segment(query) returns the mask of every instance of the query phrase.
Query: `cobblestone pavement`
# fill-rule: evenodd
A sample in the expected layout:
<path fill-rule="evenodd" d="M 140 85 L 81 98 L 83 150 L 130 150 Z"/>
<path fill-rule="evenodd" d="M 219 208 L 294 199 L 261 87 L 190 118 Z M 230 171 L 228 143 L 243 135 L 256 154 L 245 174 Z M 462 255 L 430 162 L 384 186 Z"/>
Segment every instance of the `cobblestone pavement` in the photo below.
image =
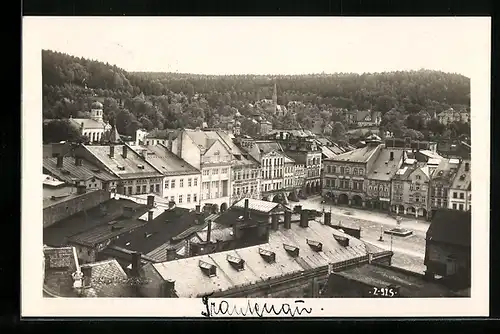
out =
<path fill-rule="evenodd" d="M 388 214 L 339 206 L 335 206 L 321 203 L 322 198 L 318 195 L 299 202 L 290 202 L 290 206 L 300 204 L 303 208 L 330 211 L 332 212 L 332 223 L 343 225 L 347 227 L 361 228 L 361 240 L 387 250 L 392 249 L 394 253 L 392 265 L 416 272 L 423 273 L 425 269 L 424 263 L 425 245 L 425 235 L 429 226 L 429 222 L 408 217 L 403 217 L 401 221 L 401 227 L 411 230 L 413 234 L 407 237 L 403 237 L 393 236 L 391 241 L 391 236 L 382 232 L 398 225 L 396 219 Z M 381 236 L 383 241 L 379 240 Z"/>

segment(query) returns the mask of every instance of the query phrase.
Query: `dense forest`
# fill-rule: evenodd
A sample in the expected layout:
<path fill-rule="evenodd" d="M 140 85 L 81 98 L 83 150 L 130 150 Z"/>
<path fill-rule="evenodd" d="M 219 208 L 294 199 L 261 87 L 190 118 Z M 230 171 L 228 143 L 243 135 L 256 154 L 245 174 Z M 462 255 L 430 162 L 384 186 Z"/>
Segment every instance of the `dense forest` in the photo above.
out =
<path fill-rule="evenodd" d="M 87 117 L 90 103 L 97 97 L 104 98 L 104 118 L 116 127 L 121 134 L 133 136 L 138 128 L 153 129 L 199 127 L 204 121 L 210 126 L 218 126 L 234 119 L 237 113 L 241 114 L 242 131 L 250 135 L 255 134 L 258 126 L 252 118 L 259 116 L 272 122 L 274 128 L 286 129 L 300 127 L 310 129 L 319 122 L 322 127 L 332 124 L 335 139 L 344 139 L 348 126 L 343 122 L 342 111 L 374 109 L 383 113 L 381 131 L 390 131 L 399 136 L 403 135 L 420 138 L 434 136 L 451 137 L 470 133 L 470 127 L 464 124 L 454 124 L 448 127 L 441 126 L 437 121 L 423 122 L 419 112 L 438 113 L 451 107 L 457 110 L 470 108 L 470 79 L 461 75 L 428 70 L 357 74 L 349 73 L 306 75 L 234 75 L 220 76 L 172 73 L 156 73 L 128 72 L 114 65 L 47 50 L 42 50 L 43 99 L 43 119 L 62 119 L 70 117 Z M 254 102 L 271 98 L 275 82 L 277 86 L 278 104 L 287 106 L 291 101 L 297 101 L 285 116 L 276 116 Z"/>

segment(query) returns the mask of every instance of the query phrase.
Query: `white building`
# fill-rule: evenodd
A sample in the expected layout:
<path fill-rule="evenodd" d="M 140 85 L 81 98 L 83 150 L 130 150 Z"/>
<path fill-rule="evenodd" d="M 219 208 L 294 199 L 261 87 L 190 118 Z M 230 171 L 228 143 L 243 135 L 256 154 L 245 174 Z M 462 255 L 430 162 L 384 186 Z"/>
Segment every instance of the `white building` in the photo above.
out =
<path fill-rule="evenodd" d="M 74 118 L 70 117 L 69 122 L 73 125 L 79 129 L 80 133 L 88 138 L 91 143 L 95 143 L 100 142 L 102 137 L 105 132 L 111 130 L 112 126 L 108 123 L 103 121 L 103 106 L 101 102 L 95 101 L 91 106 L 90 118 Z"/>
<path fill-rule="evenodd" d="M 471 181 L 470 160 L 463 160 L 460 164 L 451 186 L 449 190 L 448 201 L 448 208 L 451 209 L 463 211 L 469 211 L 471 208 Z M 456 159 L 450 159 L 453 160 L 458 160 Z"/>

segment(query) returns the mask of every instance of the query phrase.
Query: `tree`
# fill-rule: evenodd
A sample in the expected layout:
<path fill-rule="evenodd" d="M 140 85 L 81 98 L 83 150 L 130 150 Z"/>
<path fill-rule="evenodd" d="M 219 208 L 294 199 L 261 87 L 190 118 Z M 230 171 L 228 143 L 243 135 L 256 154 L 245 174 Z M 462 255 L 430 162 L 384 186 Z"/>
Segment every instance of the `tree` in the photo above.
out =
<path fill-rule="evenodd" d="M 346 134 L 345 135 L 346 131 L 344 125 L 340 122 L 335 122 L 333 126 L 332 133 L 332 138 L 335 140 L 345 140 Z"/>
<path fill-rule="evenodd" d="M 81 135 L 78 129 L 74 126 L 67 120 L 53 120 L 44 123 L 43 128 L 43 142 L 47 144 L 50 143 L 56 143 L 62 141 L 74 142 L 76 143 L 85 142 L 85 138 Z"/>

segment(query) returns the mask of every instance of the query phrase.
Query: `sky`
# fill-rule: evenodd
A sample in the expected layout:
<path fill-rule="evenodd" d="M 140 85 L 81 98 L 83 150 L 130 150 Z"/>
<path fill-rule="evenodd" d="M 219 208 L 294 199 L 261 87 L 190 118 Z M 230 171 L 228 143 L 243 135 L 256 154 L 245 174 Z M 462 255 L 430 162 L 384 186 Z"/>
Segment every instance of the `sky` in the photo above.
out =
<path fill-rule="evenodd" d="M 41 48 L 68 53 L 72 55 L 110 63 L 129 71 L 173 72 L 211 74 L 294 74 L 352 72 L 356 73 L 427 69 L 459 73 L 470 77 L 478 61 L 474 48 L 489 48 L 490 18 L 382 18 L 300 17 L 141 17 L 28 17 L 24 28 L 30 28 L 38 34 Z"/>

